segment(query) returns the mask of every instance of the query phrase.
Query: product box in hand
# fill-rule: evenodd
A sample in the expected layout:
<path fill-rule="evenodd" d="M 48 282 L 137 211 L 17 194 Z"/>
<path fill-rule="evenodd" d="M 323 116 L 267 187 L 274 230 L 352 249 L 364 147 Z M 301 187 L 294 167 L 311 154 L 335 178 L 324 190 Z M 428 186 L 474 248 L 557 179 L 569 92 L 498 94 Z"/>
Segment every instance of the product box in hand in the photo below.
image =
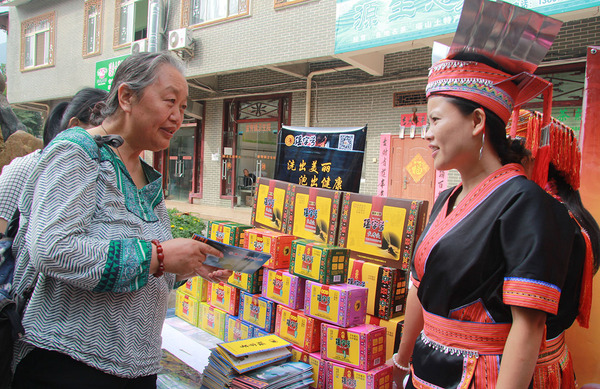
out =
<path fill-rule="evenodd" d="M 207 237 L 218 242 L 239 247 L 243 247 L 244 234 L 243 232 L 247 229 L 253 228 L 253 226 L 229 221 L 209 221 L 207 229 Z"/>
<path fill-rule="evenodd" d="M 349 254 L 349 250 L 339 247 L 317 242 L 306 240 L 296 240 L 292 242 L 292 254 L 289 268 L 291 273 L 323 284 L 338 284 L 346 282 Z"/>
<path fill-rule="evenodd" d="M 193 325 L 198 327 L 199 307 L 200 301 L 197 299 L 179 290 L 176 293 L 176 307 L 175 312 L 177 316 L 183 319 Z"/>
<path fill-rule="evenodd" d="M 331 285 L 325 285 L 309 280 L 306 284 L 304 313 L 308 315 L 342 327 L 350 327 L 364 324 L 366 316 L 367 288 L 347 284 Z"/>
<path fill-rule="evenodd" d="M 287 223 L 287 232 L 299 238 L 311 240 L 336 245 L 339 217 L 339 213 L 341 206 L 342 192 L 338 191 L 320 188 L 304 186 L 295 184 L 290 184 L 287 194 L 286 204 L 290 211 Z"/>
<path fill-rule="evenodd" d="M 208 296 L 207 302 L 211 305 L 224 311 L 232 315 L 237 316 L 239 304 L 239 290 L 232 286 L 223 282 L 219 283 L 215 283 L 209 282 L 207 294 Z"/>
<path fill-rule="evenodd" d="M 209 282 L 201 277 L 193 277 L 188 279 L 185 284 L 179 287 L 178 290 L 195 298 L 198 300 L 203 302 L 207 300 L 207 285 Z"/>
<path fill-rule="evenodd" d="M 415 245 L 426 223 L 428 201 L 412 200 L 374 196 L 345 192 L 343 197 L 338 245 L 350 249 L 351 258 L 367 261 L 394 268 L 408 269 Z"/>
<path fill-rule="evenodd" d="M 385 356 L 386 354 L 386 328 L 369 324 L 348 328 L 343 328 L 329 324 L 323 323 L 321 327 L 321 357 L 331 361 L 363 370 L 370 370 L 386 362 Z"/>
<path fill-rule="evenodd" d="M 386 355 L 385 357 L 386 361 L 389 360 L 399 347 L 400 342 L 404 323 L 404 316 L 393 318 L 389 320 L 386 320 L 375 317 L 375 316 L 368 315 L 364 323 L 384 327 L 386 330 Z"/>
<path fill-rule="evenodd" d="M 227 314 L 225 324 L 224 341 L 227 342 L 240 340 L 254 337 L 254 327 L 244 322 L 236 316 L 234 316 Z"/>
<path fill-rule="evenodd" d="M 202 302 L 200 305 L 199 318 L 199 322 L 198 327 L 204 330 L 210 334 L 218 338 L 223 340 L 225 337 L 225 325 L 227 313 L 206 303 Z"/>
<path fill-rule="evenodd" d="M 292 241 L 296 238 L 292 235 L 258 228 L 245 230 L 245 235 L 244 248 L 270 254 L 271 258 L 263 264 L 263 267 L 274 269 L 288 269 L 290 260 Z"/>
<path fill-rule="evenodd" d="M 404 315 L 407 293 L 407 271 L 353 259 L 350 258 L 347 283 L 368 288 L 367 314 L 374 315 L 385 320 L 395 317 Z"/>
<path fill-rule="evenodd" d="M 290 208 L 285 205 L 286 196 L 290 183 L 261 177 L 257 180 L 256 189 L 256 200 L 254 203 L 251 216 L 251 224 L 256 227 L 279 232 L 286 232 L 287 228 L 285 224 L 289 216 Z"/>
<path fill-rule="evenodd" d="M 239 312 L 239 317 L 246 322 L 255 326 L 267 332 L 271 333 L 274 331 L 274 327 L 276 314 L 276 308 L 277 304 L 259 295 L 252 295 L 245 292 L 241 292 Z"/>
<path fill-rule="evenodd" d="M 314 352 L 319 350 L 320 344 L 321 321 L 308 316 L 300 311 L 291 309 L 282 305 L 278 305 L 275 328 L 275 334 L 287 340 L 291 343 L 296 345 L 308 352 Z"/>
<path fill-rule="evenodd" d="M 283 304 L 292 309 L 302 309 L 304 305 L 304 296 L 306 280 L 283 270 L 275 270 L 265 269 L 265 274 L 263 278 L 262 296 L 281 304 Z"/>
<path fill-rule="evenodd" d="M 251 294 L 261 293 L 262 289 L 263 276 L 264 268 L 261 268 L 252 274 L 248 274 L 240 272 L 235 272 L 229 277 L 228 282 L 229 284 L 245 291 Z"/>
<path fill-rule="evenodd" d="M 325 361 L 327 385 L 326 388 L 353 388 L 376 389 L 392 389 L 393 375 L 393 367 L 390 365 L 383 365 L 368 371 L 357 369 L 347 366 L 329 361 Z"/>
<path fill-rule="evenodd" d="M 313 370 L 313 377 L 312 375 L 313 383 L 309 386 L 312 388 L 316 388 L 320 389 L 326 387 L 326 380 L 325 373 L 326 375 L 325 361 L 321 357 L 320 353 L 316 352 L 314 353 L 310 353 L 294 345 L 293 344 L 291 350 L 292 354 L 291 361 L 298 361 L 306 363 L 312 366 Z"/>

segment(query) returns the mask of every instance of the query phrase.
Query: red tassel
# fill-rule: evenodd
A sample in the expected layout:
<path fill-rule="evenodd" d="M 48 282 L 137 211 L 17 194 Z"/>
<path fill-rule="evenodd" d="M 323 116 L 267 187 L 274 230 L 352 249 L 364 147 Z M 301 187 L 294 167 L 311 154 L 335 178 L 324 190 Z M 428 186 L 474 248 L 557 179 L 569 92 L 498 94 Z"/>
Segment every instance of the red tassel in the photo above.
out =
<path fill-rule="evenodd" d="M 540 187 L 545 188 L 547 182 L 548 176 L 548 169 L 551 157 L 550 152 L 550 146 L 545 146 L 538 149 L 537 155 L 535 158 L 534 167 L 531 179 L 539 185 Z"/>
<path fill-rule="evenodd" d="M 582 228 L 581 230 L 585 240 L 586 246 L 586 253 L 582 278 L 581 289 L 579 303 L 579 313 L 577 317 L 577 320 L 581 327 L 585 328 L 589 328 L 589 323 L 591 310 L 593 289 L 593 256 L 591 242 L 587 232 Z"/>

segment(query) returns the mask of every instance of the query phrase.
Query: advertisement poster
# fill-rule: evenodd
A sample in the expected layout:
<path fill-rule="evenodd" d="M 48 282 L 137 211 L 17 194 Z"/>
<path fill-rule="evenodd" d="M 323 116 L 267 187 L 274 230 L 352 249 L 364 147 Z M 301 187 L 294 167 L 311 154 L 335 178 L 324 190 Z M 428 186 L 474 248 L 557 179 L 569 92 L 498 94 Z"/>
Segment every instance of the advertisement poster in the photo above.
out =
<path fill-rule="evenodd" d="M 293 127 L 283 126 L 278 136 L 277 149 L 277 159 L 275 175 L 275 179 L 304 186 L 338 190 L 357 193 L 359 189 L 364 155 L 367 127 L 339 128 Z"/>
<path fill-rule="evenodd" d="M 95 88 L 101 89 L 109 92 L 117 67 L 130 55 L 125 55 L 110 59 L 97 62 L 96 64 L 95 83 Z"/>

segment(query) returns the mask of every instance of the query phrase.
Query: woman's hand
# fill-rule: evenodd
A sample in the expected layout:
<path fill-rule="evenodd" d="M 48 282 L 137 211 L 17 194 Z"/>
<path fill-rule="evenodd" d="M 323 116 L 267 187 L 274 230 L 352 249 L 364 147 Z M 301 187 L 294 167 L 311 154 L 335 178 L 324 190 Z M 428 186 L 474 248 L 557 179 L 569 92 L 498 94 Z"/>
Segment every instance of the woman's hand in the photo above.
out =
<path fill-rule="evenodd" d="M 399 389 L 403 389 L 404 387 L 404 380 L 407 375 L 408 375 L 409 371 L 398 368 L 394 363 L 393 358 L 398 356 L 394 355 L 393 357 L 386 361 L 387 366 L 388 365 L 393 366 L 393 383 L 395 388 Z"/>

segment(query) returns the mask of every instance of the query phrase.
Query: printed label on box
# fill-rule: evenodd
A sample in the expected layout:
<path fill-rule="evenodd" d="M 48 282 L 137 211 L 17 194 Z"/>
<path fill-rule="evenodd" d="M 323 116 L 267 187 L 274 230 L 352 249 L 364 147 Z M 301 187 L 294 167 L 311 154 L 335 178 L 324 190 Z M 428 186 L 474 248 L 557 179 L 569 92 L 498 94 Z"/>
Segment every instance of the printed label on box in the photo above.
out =
<path fill-rule="evenodd" d="M 337 322 L 338 320 L 340 304 L 340 293 L 335 290 L 330 290 L 329 286 L 325 285 L 313 285 L 311 289 L 311 293 L 313 297 L 317 302 L 317 304 L 311 304 L 310 313 L 313 316 L 324 318 L 333 322 Z"/>
<path fill-rule="evenodd" d="M 313 244 L 296 245 L 296 258 L 301 259 L 300 261 L 296 260 L 294 266 L 294 273 L 296 274 L 305 276 L 313 279 L 318 280 L 320 271 L 322 250 L 313 247 Z"/>

